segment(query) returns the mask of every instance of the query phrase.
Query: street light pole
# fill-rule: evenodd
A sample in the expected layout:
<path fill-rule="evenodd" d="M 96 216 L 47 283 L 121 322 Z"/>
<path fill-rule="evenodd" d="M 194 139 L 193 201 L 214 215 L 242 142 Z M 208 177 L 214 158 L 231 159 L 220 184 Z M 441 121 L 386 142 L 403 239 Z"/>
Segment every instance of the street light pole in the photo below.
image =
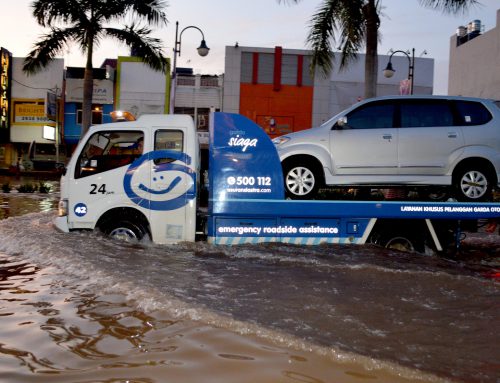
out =
<path fill-rule="evenodd" d="M 410 94 L 413 94 L 414 82 L 414 72 L 415 52 L 415 48 L 412 48 L 412 54 L 410 58 L 409 53 L 401 50 L 397 50 L 392 52 L 389 58 L 389 62 L 383 72 L 386 78 L 390 78 L 394 75 L 395 71 L 393 68 L 391 60 L 394 54 L 400 53 L 404 54 L 407 58 L 409 62 L 408 79 L 410 82 Z"/>
<path fill-rule="evenodd" d="M 180 34 L 178 34 L 179 23 L 177 20 L 176 22 L 175 43 L 173 51 L 174 56 L 173 59 L 173 64 L 171 82 L 171 87 L 169 109 L 169 113 L 174 113 L 175 102 L 176 80 L 177 55 L 181 56 L 181 41 L 183 32 L 188 29 L 193 28 L 198 30 L 202 34 L 202 39 L 200 45 L 197 49 L 198 53 L 202 58 L 208 55 L 210 48 L 206 44 L 203 31 L 199 28 L 195 26 L 187 26 L 181 30 Z"/>

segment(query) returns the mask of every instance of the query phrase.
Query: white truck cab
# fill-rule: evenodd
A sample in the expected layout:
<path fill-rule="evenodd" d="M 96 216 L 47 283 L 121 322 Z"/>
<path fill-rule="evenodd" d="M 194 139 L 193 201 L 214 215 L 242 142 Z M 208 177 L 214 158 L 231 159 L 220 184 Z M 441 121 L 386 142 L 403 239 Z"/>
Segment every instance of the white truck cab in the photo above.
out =
<path fill-rule="evenodd" d="M 196 222 L 197 187 L 199 171 L 199 152 L 198 137 L 192 118 L 186 115 L 143 115 L 135 121 L 122 122 L 93 126 L 81 140 L 74 153 L 61 180 L 61 199 L 59 205 L 59 215 L 55 221 L 56 227 L 65 232 L 78 229 L 98 229 L 114 238 L 135 239 L 149 238 L 156 243 L 164 244 L 182 241 L 194 241 Z"/>

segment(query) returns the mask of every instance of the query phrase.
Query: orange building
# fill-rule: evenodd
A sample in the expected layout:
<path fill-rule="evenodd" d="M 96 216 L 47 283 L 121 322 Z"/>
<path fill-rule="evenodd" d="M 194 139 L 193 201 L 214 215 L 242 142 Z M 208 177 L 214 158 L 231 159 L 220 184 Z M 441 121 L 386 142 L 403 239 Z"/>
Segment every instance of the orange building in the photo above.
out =
<path fill-rule="evenodd" d="M 312 123 L 312 116 L 314 83 L 309 71 L 310 56 L 296 53 L 286 55 L 281 47 L 276 47 L 272 53 L 267 50 L 262 52 L 256 51 L 251 52 L 245 51 L 241 53 L 240 70 L 240 77 L 237 91 L 239 104 L 237 106 L 239 113 L 253 120 L 266 130 L 272 138 L 286 133 L 310 128 Z"/>

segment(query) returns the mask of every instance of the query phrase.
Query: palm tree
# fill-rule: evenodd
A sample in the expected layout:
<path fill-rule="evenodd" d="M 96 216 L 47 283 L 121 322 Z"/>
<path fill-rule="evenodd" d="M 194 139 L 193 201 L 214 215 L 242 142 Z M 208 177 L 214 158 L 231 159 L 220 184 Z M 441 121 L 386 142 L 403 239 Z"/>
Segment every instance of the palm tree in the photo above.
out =
<path fill-rule="evenodd" d="M 326 76 L 332 69 L 333 50 L 332 45 L 341 51 L 340 69 L 344 69 L 352 60 L 356 59 L 357 52 L 364 46 L 366 47 L 365 64 L 365 98 L 376 96 L 376 82 L 378 69 L 377 54 L 378 48 L 381 6 L 381 0 L 323 0 L 312 18 L 307 41 L 313 52 L 311 67 L 312 71 L 319 67 Z M 460 11 L 466 11 L 470 6 L 478 4 L 478 0 L 417 0 L 425 7 L 447 12 L 456 13 Z M 281 3 L 297 3 L 302 0 L 277 0 Z"/>
<path fill-rule="evenodd" d="M 86 132 L 91 124 L 91 116 L 93 85 L 93 69 L 92 60 L 94 51 L 104 37 L 111 37 L 131 47 L 135 54 L 153 69 L 165 72 L 169 70 L 168 62 L 161 52 L 162 48 L 160 40 L 150 36 L 152 31 L 147 27 L 141 27 L 136 23 L 144 21 L 151 25 L 167 24 L 166 15 L 163 10 L 167 3 L 163 0 L 150 0 L 146 1 L 134 0 L 37 0 L 32 3 L 33 15 L 41 26 L 50 28 L 50 32 L 41 37 L 24 61 L 23 70 L 28 74 L 36 73 L 50 63 L 63 49 L 71 43 L 76 43 L 86 56 L 86 63 L 84 75 L 84 82 L 82 114 L 82 135 Z M 111 23 L 123 21 L 124 17 L 129 17 L 135 21 L 122 29 L 105 26 Z"/>

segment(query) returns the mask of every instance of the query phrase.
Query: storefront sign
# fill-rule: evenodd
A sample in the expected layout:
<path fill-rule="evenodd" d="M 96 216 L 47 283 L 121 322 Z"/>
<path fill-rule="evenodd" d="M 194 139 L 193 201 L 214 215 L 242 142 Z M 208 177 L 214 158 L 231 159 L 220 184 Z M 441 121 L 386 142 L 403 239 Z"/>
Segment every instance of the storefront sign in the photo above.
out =
<path fill-rule="evenodd" d="M 45 101 L 42 99 L 13 99 L 13 108 L 14 112 L 13 119 L 13 123 L 17 125 L 47 125 L 53 121 L 49 120 L 45 114 Z"/>
<path fill-rule="evenodd" d="M 98 80 L 94 79 L 93 84 L 93 89 L 92 102 L 99 104 L 113 104 L 113 82 L 109 80 Z M 66 80 L 66 102 L 83 102 L 83 79 L 74 79 L 70 78 Z"/>
<path fill-rule="evenodd" d="M 9 129 L 9 109 L 11 86 L 10 82 L 11 78 L 11 56 L 10 52 L 2 48 L 0 51 L 0 129 Z"/>

